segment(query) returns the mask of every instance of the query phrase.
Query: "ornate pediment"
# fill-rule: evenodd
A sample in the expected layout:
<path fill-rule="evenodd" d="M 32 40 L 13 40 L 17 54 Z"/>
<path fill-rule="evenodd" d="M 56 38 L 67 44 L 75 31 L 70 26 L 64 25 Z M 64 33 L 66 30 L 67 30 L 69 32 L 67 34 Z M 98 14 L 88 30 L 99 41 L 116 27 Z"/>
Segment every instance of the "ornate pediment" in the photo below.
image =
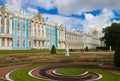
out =
<path fill-rule="evenodd" d="M 6 15 L 13 15 L 15 14 L 11 11 L 13 10 L 11 10 L 5 6 L 1 6 L 0 9 L 1 14 Z"/>

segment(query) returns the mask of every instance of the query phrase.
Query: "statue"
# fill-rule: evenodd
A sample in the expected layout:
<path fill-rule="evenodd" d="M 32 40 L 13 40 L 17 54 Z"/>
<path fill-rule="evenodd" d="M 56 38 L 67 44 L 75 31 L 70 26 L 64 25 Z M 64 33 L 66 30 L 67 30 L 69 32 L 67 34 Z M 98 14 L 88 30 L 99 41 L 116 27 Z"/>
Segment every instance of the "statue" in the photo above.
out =
<path fill-rule="evenodd" d="M 66 48 L 66 56 L 69 56 L 69 50 L 70 49 Z"/>

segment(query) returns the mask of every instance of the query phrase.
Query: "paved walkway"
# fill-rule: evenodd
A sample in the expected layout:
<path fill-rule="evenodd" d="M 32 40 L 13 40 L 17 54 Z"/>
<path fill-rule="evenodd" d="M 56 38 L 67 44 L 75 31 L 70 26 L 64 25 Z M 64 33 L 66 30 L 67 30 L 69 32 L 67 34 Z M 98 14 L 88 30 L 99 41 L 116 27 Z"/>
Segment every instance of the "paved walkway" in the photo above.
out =
<path fill-rule="evenodd" d="M 29 64 L 23 64 L 21 65 L 17 65 L 4 67 L 0 67 L 0 78 L 4 78 L 5 80 L 5 75 L 9 72 L 13 70 L 17 69 L 31 65 Z M 0 80 L 0 81 L 4 81 L 2 80 Z"/>

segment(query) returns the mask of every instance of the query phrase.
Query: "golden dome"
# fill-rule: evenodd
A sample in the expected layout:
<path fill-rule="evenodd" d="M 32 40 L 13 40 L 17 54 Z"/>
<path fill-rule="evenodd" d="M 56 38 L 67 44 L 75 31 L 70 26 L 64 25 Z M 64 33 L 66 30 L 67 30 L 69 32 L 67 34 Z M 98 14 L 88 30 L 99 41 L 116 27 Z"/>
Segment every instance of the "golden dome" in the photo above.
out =
<path fill-rule="evenodd" d="M 41 15 L 39 11 L 36 15 L 36 18 L 41 19 Z"/>
<path fill-rule="evenodd" d="M 95 27 L 92 31 L 93 34 L 97 35 L 98 33 L 98 31 Z"/>

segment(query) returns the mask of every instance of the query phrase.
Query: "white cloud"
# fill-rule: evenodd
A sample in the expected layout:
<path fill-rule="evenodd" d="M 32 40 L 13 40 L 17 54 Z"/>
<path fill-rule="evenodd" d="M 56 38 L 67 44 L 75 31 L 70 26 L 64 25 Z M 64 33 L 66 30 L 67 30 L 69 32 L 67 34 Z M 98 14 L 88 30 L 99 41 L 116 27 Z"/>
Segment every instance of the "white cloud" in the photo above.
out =
<path fill-rule="evenodd" d="M 105 27 L 111 24 L 113 22 L 110 19 L 114 17 L 114 13 L 112 11 L 113 9 L 117 10 L 118 14 L 119 13 L 120 5 L 119 6 L 120 0 L 99 0 L 101 1 L 95 0 L 89 0 L 91 1 L 85 0 L 6 0 L 6 2 L 7 6 L 13 9 L 13 10 L 17 10 L 17 11 L 22 7 L 26 7 L 27 12 L 31 15 L 35 12 L 39 11 L 38 10 L 34 8 L 38 7 L 45 8 L 43 9 L 49 10 L 55 8 L 59 9 L 58 10 L 58 13 L 63 15 L 63 16 L 57 15 L 43 14 L 43 16 L 45 16 L 49 17 L 49 21 L 63 24 L 68 28 L 72 28 L 75 29 L 77 27 L 81 27 L 81 22 L 83 25 L 84 29 L 86 32 L 90 32 L 94 27 L 100 30 L 101 31 L 103 27 Z M 84 12 L 86 12 L 95 10 L 97 9 L 102 9 L 102 13 L 98 14 L 100 15 L 95 16 L 91 14 L 84 13 L 85 17 L 85 20 L 82 20 L 78 18 L 70 17 L 65 17 L 64 15 L 70 15 L 74 14 L 79 15 L 83 13 Z M 120 22 L 118 21 L 113 21 L 116 22 Z"/>
<path fill-rule="evenodd" d="M 76 27 L 79 27 L 83 21 L 78 18 L 71 17 L 67 17 L 58 15 L 54 15 L 46 14 L 42 14 L 42 16 L 46 18 L 47 17 L 48 17 L 48 21 L 60 24 L 62 24 L 68 29 L 79 29 Z"/>
<path fill-rule="evenodd" d="M 34 14 L 38 12 L 38 10 L 31 7 L 29 7 L 27 8 L 27 12 L 30 16 L 34 17 Z"/>
<path fill-rule="evenodd" d="M 58 12 L 63 15 L 67 15 L 76 14 L 80 15 L 81 13 L 91 11 L 98 9 L 108 8 L 112 9 L 116 9 L 120 8 L 120 4 L 119 6 L 120 0 L 99 0 L 101 1 L 95 0 L 89 0 L 91 1 L 85 0 L 56 0 L 57 8 L 58 8 Z"/>
<path fill-rule="evenodd" d="M 100 31 L 102 31 L 102 27 L 103 28 L 110 25 L 112 22 L 113 21 L 109 20 L 115 16 L 113 12 L 112 11 L 107 9 L 103 9 L 101 14 L 97 16 L 95 16 L 91 14 L 85 14 L 85 20 L 83 24 L 86 32 L 90 32 L 92 29 L 96 28 Z"/>
<path fill-rule="evenodd" d="M 64 15 L 78 14 L 79 15 L 84 12 L 92 11 L 98 9 L 108 8 L 113 9 L 120 9 L 120 4 L 119 6 L 120 0 L 99 0 L 101 1 L 95 0 L 89 0 L 91 1 L 85 0 L 5 0 L 7 5 L 11 8 L 15 10 L 21 9 L 19 8 L 24 6 L 28 7 L 25 5 L 29 5 L 27 4 L 34 6 L 43 8 L 47 10 L 54 9 L 52 8 L 56 8 L 58 9 L 58 13 Z"/>
<path fill-rule="evenodd" d="M 6 0 L 6 6 L 7 6 L 12 9 L 18 11 L 19 11 L 22 5 L 22 4 L 21 0 Z"/>
<path fill-rule="evenodd" d="M 43 8 L 47 10 L 54 8 L 56 4 L 55 1 L 56 0 L 46 0 L 48 1 L 42 0 L 37 0 L 38 4 L 38 6 Z"/>

